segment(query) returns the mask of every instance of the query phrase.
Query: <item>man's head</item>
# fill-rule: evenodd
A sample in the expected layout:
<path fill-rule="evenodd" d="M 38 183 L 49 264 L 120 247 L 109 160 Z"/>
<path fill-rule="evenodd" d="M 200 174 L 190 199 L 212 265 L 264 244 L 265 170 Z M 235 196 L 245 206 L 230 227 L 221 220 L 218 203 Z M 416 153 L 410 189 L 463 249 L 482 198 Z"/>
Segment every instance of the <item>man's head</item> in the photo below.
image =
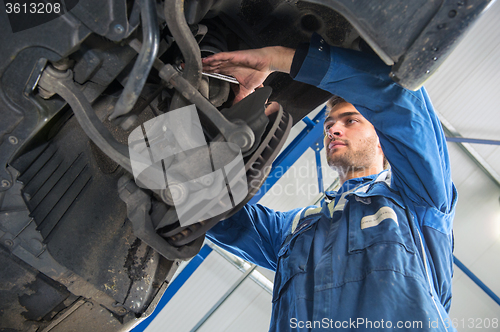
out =
<path fill-rule="evenodd" d="M 325 141 L 324 139 L 327 160 L 330 167 L 334 168 L 338 172 L 342 182 L 355 177 L 377 174 L 385 168 L 387 162 L 381 148 L 379 140 L 373 125 L 360 114 L 353 105 L 336 96 L 327 101 L 327 110 L 328 114 L 324 123 Z"/>

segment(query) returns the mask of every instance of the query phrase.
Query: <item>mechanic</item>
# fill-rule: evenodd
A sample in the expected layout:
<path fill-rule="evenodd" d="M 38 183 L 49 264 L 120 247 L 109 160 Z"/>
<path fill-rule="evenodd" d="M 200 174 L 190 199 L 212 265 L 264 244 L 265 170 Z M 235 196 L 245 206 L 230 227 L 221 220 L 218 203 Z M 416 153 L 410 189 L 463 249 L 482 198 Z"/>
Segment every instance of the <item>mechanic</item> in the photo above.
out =
<path fill-rule="evenodd" d="M 352 330 L 382 330 L 389 329 L 453 331 L 448 315 L 451 299 L 452 255 L 453 245 L 452 226 L 457 193 L 452 181 L 445 137 L 438 118 L 424 88 L 414 91 L 405 90 L 389 78 L 390 68 L 377 57 L 370 54 L 328 46 L 320 36 L 314 35 L 309 44 L 300 46 L 297 50 L 281 47 L 267 47 L 262 49 L 220 53 L 203 59 L 204 70 L 233 76 L 241 83 L 235 101 L 239 101 L 260 85 L 272 71 L 288 72 L 296 80 L 316 86 L 337 95 L 327 105 L 329 114 L 324 124 L 326 154 L 329 165 L 338 171 L 342 185 L 338 192 L 327 192 L 324 206 L 301 208 L 286 212 L 277 212 L 258 204 L 246 206 L 230 218 L 220 222 L 207 233 L 208 238 L 221 247 L 250 262 L 275 271 L 270 331 L 341 329 Z M 385 157 L 392 166 L 384 170 Z"/>

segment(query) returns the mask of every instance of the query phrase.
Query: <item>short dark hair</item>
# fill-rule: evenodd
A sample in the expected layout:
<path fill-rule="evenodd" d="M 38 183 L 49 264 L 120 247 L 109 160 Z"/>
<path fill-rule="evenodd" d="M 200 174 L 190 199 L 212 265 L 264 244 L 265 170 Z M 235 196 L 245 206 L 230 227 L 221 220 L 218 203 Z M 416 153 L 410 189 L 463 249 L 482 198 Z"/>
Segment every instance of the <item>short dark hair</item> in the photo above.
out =
<path fill-rule="evenodd" d="M 339 104 L 347 102 L 346 100 L 339 96 L 335 95 L 334 95 L 327 101 L 326 106 L 326 112 L 327 116 L 328 116 L 331 109 Z M 389 169 L 390 165 L 384 153 L 383 166 L 384 169 Z"/>
<path fill-rule="evenodd" d="M 328 113 L 332 108 L 341 103 L 347 102 L 346 100 L 338 96 L 334 95 L 327 101 L 326 105 L 327 111 Z"/>

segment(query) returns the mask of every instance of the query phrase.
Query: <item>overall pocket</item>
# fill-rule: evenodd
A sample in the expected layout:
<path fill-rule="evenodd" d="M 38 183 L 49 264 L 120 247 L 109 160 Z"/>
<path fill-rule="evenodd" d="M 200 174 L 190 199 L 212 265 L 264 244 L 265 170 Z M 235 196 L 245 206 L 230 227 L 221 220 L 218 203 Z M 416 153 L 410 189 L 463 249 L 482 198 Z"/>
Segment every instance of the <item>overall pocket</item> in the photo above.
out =
<path fill-rule="evenodd" d="M 349 253 L 354 253 L 359 252 L 373 246 L 387 244 L 392 244 L 402 246 L 408 253 L 415 254 L 415 246 L 412 239 L 405 209 L 399 202 L 384 196 L 365 196 L 361 197 L 354 194 L 349 199 L 349 220 L 348 249 Z"/>
<path fill-rule="evenodd" d="M 288 290 L 295 293 L 294 296 L 302 296 L 301 292 L 306 291 L 300 285 L 294 288 L 293 281 L 298 275 L 303 274 L 307 271 L 307 267 L 317 223 L 321 216 L 315 216 L 305 219 L 299 224 L 297 233 L 292 234 L 290 240 L 283 245 L 278 255 L 278 267 L 276 271 L 275 279 L 273 289 L 273 302 L 275 302 Z"/>

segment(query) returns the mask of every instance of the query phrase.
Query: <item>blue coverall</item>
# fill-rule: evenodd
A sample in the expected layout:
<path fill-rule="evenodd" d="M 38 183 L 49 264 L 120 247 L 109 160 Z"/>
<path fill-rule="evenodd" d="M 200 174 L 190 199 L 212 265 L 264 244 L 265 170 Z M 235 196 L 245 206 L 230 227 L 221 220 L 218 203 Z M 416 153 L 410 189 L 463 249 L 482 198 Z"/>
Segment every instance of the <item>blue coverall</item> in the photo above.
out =
<path fill-rule="evenodd" d="M 271 324 L 270 331 L 312 331 L 338 328 L 342 330 L 380 330 L 453 331 L 448 314 L 451 299 L 452 257 L 453 244 L 452 225 L 457 194 L 452 182 L 446 143 L 442 128 L 425 90 L 409 91 L 395 84 L 388 76 L 390 69 L 376 57 L 359 52 L 330 47 L 317 34 L 312 40 L 295 79 L 334 93 L 352 104 L 375 127 L 384 153 L 392 168 L 376 175 L 346 181 L 338 192 L 327 192 L 328 200 L 320 207 L 311 207 L 284 212 L 277 212 L 260 205 L 248 205 L 230 218 L 222 221 L 206 234 L 214 243 L 248 261 L 275 271 Z"/>

